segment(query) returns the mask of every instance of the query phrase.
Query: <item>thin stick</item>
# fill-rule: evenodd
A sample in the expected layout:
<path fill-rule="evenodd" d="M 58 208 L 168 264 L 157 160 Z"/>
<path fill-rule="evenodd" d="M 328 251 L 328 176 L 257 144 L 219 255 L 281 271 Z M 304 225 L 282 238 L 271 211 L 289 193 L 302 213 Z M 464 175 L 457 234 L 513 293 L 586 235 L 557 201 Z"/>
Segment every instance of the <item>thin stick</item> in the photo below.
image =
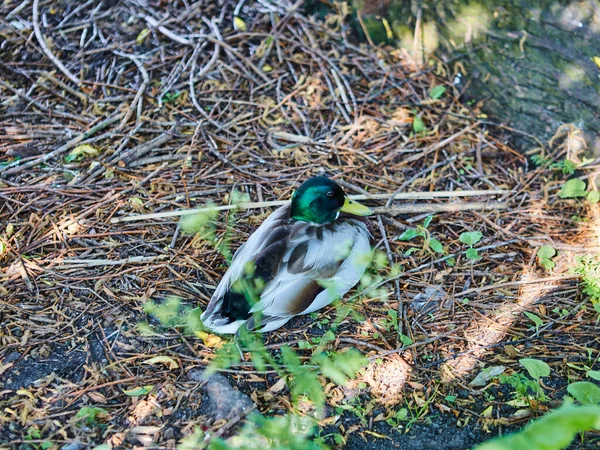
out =
<path fill-rule="evenodd" d="M 213 36 L 207 36 L 206 39 L 214 44 L 219 46 L 237 57 L 242 61 L 260 77 L 264 81 L 267 83 L 272 82 L 272 81 L 262 70 L 257 67 L 247 58 L 243 55 L 237 50 L 225 42 L 212 37 Z"/>
<path fill-rule="evenodd" d="M 39 0 L 33 0 L 33 17 L 32 21 L 35 35 L 38 41 L 41 48 L 46 55 L 55 65 L 58 69 L 74 83 L 78 86 L 82 83 L 76 76 L 72 74 L 69 70 L 51 51 L 48 47 L 42 34 L 41 29 L 39 23 Z"/>
<path fill-rule="evenodd" d="M 508 208 L 508 202 L 453 202 L 452 203 L 436 204 L 423 203 L 423 204 L 402 205 L 394 207 L 379 207 L 373 209 L 374 213 L 379 214 L 397 215 L 400 214 L 413 214 L 428 213 L 451 212 L 479 211 L 492 210 L 500 210 Z"/>
<path fill-rule="evenodd" d="M 159 25 L 159 21 L 150 16 L 147 15 L 143 17 L 147 22 L 149 26 L 156 28 L 164 35 L 170 39 L 183 45 L 189 46 L 193 46 L 194 42 L 182 37 L 163 26 Z"/>
<path fill-rule="evenodd" d="M 367 40 L 372 47 L 376 47 L 365 25 L 361 14 L 360 11 L 357 11 L 357 17 L 361 26 L 362 29 L 367 39 Z"/>
<path fill-rule="evenodd" d="M 123 129 L 133 114 L 134 110 L 139 106 L 141 106 L 145 92 L 150 83 L 150 78 L 148 73 L 145 69 L 143 63 L 136 57 L 132 55 L 126 53 L 118 52 L 113 52 L 114 54 L 125 57 L 131 60 L 136 65 L 142 76 L 143 81 L 119 126 L 119 130 Z M 138 124 L 140 118 L 138 116 Z"/>
<path fill-rule="evenodd" d="M 83 93 L 76 90 L 72 88 L 68 85 L 60 80 L 54 77 L 52 73 L 48 72 L 44 72 L 42 75 L 42 79 L 46 79 L 56 85 L 80 99 L 83 104 L 87 106 L 88 99 Z"/>
<path fill-rule="evenodd" d="M 501 288 L 519 286 L 527 285 L 532 284 L 540 284 L 548 282 L 561 282 L 567 280 L 579 279 L 579 275 L 560 275 L 556 276 L 536 279 L 526 280 L 521 280 L 510 282 L 501 283 L 497 284 L 473 288 L 460 292 L 460 296 L 464 296 L 476 293 L 480 293 L 485 291 L 501 289 Z"/>
<path fill-rule="evenodd" d="M 42 111 L 47 112 L 49 112 L 49 109 L 40 103 L 36 100 L 14 88 L 0 79 L 0 85 L 1 85 L 9 90 L 19 97 L 20 97 L 29 102 Z"/>
<path fill-rule="evenodd" d="M 159 255 L 157 256 L 136 256 L 118 260 L 98 259 L 91 260 L 79 259 L 63 259 L 57 266 L 64 269 L 82 268 L 85 267 L 104 266 L 108 266 L 132 264 L 145 264 L 149 262 L 165 259 L 166 255 Z"/>
<path fill-rule="evenodd" d="M 278 201 L 252 202 L 218 206 L 185 210 L 170 211 L 161 213 L 151 213 L 111 219 L 110 223 L 116 223 L 183 216 L 212 211 L 223 211 L 235 209 L 254 209 L 268 207 L 282 206 L 288 204 L 290 200 L 280 200 Z M 403 193 L 394 195 L 396 200 L 428 199 L 437 198 L 468 197 L 475 196 L 498 195 L 506 194 L 510 191 L 500 190 L 475 190 L 473 191 L 450 191 Z M 372 195 L 350 195 L 349 198 L 360 201 L 364 200 L 379 199 L 387 199 L 394 194 L 374 194 Z M 395 213 L 398 207 L 381 210 L 376 209 L 376 212 L 386 212 L 390 210 Z M 419 205 L 429 207 L 428 211 L 437 206 L 448 206 L 446 205 Z M 405 205 L 408 207 L 416 207 L 417 205 Z M 463 204 L 466 208 L 470 204 Z"/>

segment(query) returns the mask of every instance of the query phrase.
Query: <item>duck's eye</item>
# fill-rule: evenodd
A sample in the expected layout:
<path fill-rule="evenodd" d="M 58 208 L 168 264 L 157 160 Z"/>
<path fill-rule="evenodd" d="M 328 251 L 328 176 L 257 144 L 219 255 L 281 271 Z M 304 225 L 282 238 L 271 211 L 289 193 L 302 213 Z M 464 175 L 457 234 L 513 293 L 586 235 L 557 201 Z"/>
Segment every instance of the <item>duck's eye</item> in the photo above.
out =
<path fill-rule="evenodd" d="M 326 195 L 329 197 L 333 197 L 334 195 L 334 191 L 328 191 Z"/>

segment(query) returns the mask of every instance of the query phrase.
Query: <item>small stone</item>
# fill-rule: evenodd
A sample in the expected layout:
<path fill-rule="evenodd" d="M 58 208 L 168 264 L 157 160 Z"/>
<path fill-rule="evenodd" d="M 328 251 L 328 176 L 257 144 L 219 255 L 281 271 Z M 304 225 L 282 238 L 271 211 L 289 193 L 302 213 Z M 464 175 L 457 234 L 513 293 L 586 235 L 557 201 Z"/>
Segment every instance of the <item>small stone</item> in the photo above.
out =
<path fill-rule="evenodd" d="M 171 427 L 164 430 L 163 435 L 164 439 L 169 440 L 175 439 L 177 438 L 175 429 Z"/>
<path fill-rule="evenodd" d="M 20 358 L 21 356 L 21 354 L 19 352 L 15 351 L 16 352 L 12 352 L 6 357 L 4 362 L 9 363 L 14 361 Z"/>
<path fill-rule="evenodd" d="M 192 381 L 203 382 L 202 390 L 208 397 L 209 406 L 205 411 L 215 420 L 230 419 L 257 407 L 248 396 L 232 387 L 227 378 L 219 374 L 214 374 L 206 379 L 203 371 L 194 370 L 189 373 L 189 377 Z"/>

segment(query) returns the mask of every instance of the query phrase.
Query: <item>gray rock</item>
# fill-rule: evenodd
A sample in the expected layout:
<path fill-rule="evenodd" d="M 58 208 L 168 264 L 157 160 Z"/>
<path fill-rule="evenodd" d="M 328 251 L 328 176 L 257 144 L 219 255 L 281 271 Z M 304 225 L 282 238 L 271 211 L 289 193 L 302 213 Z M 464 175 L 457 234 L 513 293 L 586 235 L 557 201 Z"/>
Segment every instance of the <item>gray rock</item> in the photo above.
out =
<path fill-rule="evenodd" d="M 4 362 L 6 363 L 9 363 L 15 361 L 21 357 L 21 354 L 18 352 L 16 351 L 11 353 L 5 358 Z"/>
<path fill-rule="evenodd" d="M 230 419 L 240 415 L 245 415 L 251 410 L 256 409 L 256 405 L 248 396 L 232 387 L 227 378 L 219 374 L 214 374 L 206 378 L 203 371 L 199 370 L 192 370 L 188 375 L 190 380 L 204 383 L 201 389 L 207 395 L 208 404 L 206 408 L 202 408 L 203 412 L 209 415 L 215 420 L 226 419 Z"/>

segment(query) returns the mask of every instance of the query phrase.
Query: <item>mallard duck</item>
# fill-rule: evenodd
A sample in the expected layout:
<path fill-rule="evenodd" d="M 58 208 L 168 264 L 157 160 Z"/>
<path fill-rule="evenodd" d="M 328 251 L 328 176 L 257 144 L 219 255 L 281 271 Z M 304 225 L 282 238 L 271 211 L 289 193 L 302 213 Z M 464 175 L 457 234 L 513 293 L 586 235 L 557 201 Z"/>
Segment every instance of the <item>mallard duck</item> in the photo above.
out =
<path fill-rule="evenodd" d="M 210 329 L 220 334 L 236 333 L 243 324 L 248 330 L 267 332 L 279 328 L 295 316 L 307 314 L 322 308 L 343 295 L 358 283 L 368 265 L 372 235 L 369 220 L 363 217 L 373 213 L 368 207 L 349 199 L 338 184 L 327 178 L 319 176 L 308 179 L 292 195 L 291 203 L 274 211 L 237 251 L 229 268 L 218 285 L 205 312 L 201 316 L 203 323 Z"/>

